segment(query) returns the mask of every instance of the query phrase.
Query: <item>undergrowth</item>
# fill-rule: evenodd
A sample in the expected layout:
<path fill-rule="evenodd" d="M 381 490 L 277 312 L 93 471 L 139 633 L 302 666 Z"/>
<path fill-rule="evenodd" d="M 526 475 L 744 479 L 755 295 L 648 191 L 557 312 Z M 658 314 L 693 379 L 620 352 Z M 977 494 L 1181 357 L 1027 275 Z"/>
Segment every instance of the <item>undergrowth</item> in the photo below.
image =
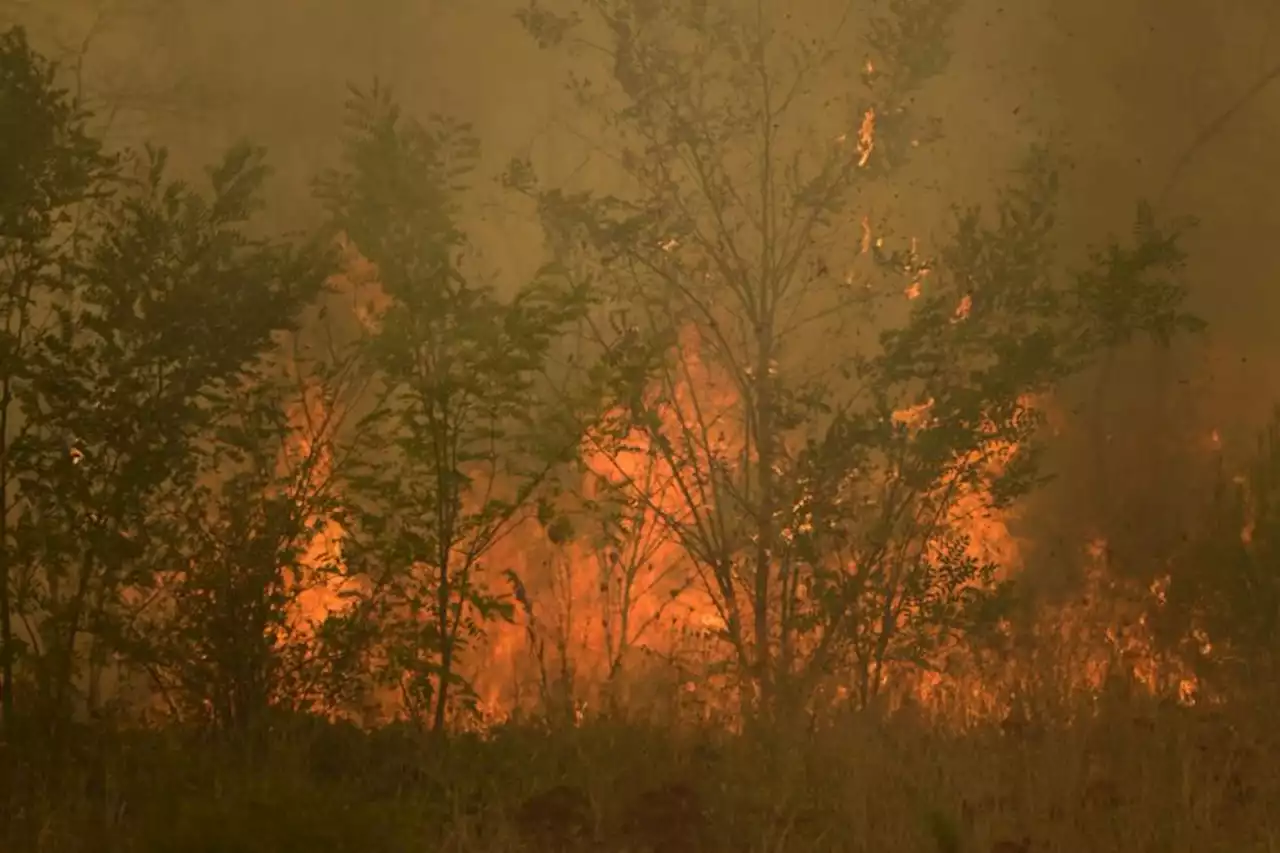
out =
<path fill-rule="evenodd" d="M 7 746 L 3 763 L 4 850 L 18 853 L 369 853 L 538 850 L 653 851 L 841 851 L 947 853 L 962 851 L 1147 851 L 1151 853 L 1280 852 L 1280 741 L 1261 702 L 1211 709 L 1189 709 L 1136 701 L 1104 708 L 1073 724 L 991 725 L 955 732 L 903 717 L 848 716 L 813 730 L 736 735 L 599 719 L 560 730 L 530 723 L 438 740 L 405 724 L 368 731 L 313 719 L 280 720 L 250 736 L 218 738 L 177 729 L 117 731 L 86 728 L 76 732 L 57 763 L 35 738 Z"/>

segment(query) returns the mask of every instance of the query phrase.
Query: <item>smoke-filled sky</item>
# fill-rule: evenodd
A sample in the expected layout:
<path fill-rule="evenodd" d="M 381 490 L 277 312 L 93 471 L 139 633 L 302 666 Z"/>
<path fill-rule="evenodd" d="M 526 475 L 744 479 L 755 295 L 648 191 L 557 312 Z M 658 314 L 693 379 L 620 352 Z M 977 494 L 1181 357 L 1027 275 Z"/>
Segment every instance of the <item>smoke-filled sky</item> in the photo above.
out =
<path fill-rule="evenodd" d="M 952 202 L 984 197 L 1037 134 L 1053 133 L 1075 164 L 1065 183 L 1069 202 L 1062 241 L 1071 245 L 1126 228 L 1140 196 L 1158 203 L 1160 212 L 1194 214 L 1202 224 L 1189 243 L 1194 305 L 1212 324 L 1210 344 L 1120 371 L 1117 417 L 1133 425 L 1119 446 L 1143 449 L 1146 431 L 1162 428 L 1172 407 L 1229 436 L 1245 435 L 1280 398 L 1280 258 L 1271 245 L 1280 231 L 1280 78 L 1238 103 L 1280 60 L 1279 0 L 968 0 L 956 31 L 952 69 L 926 96 L 943 117 L 948 136 L 930 174 L 911 190 L 913 204 L 944 210 Z M 269 146 L 280 173 L 278 216 L 302 210 L 307 179 L 332 157 L 347 82 L 367 83 L 376 75 L 394 85 L 407 109 L 418 113 L 445 112 L 475 123 L 494 171 L 511 156 L 533 154 L 561 178 L 580 166 L 591 146 L 570 144 L 555 128 L 569 117 L 555 63 L 532 44 L 511 17 L 517 0 L 3 0 L 0 15 L 28 24 L 39 47 L 56 54 L 84 53 L 83 83 L 115 106 L 111 126 L 118 139 L 152 138 L 172 146 L 180 163 L 206 162 L 228 143 L 246 136 Z M 476 233 L 494 265 L 511 269 L 533 262 L 539 235 L 493 188 L 478 195 Z M 798 20 L 834 19 L 846 0 L 791 0 Z"/>
<path fill-rule="evenodd" d="M 227 142 L 246 135 L 269 145 L 286 176 L 297 179 L 322 163 L 331 150 L 346 83 L 379 76 L 395 85 L 411 110 L 448 112 L 473 120 L 496 163 L 536 142 L 562 113 L 559 70 L 529 42 L 511 17 L 517 0 L 15 0 L 0 3 L 0 14 L 26 22 L 46 49 L 75 51 L 87 41 L 86 84 L 106 91 L 119 108 L 116 127 L 158 136 L 182 152 L 206 158 Z M 1280 3 L 1270 0 L 967 0 L 954 43 L 953 68 L 930 94 L 945 114 L 951 184 L 965 192 L 1008 163 L 1030 129 L 1057 130 L 1079 166 L 1070 185 L 1092 223 L 1122 226 L 1138 194 L 1158 195 L 1178 159 L 1209 124 L 1280 59 Z M 1269 338 L 1264 281 L 1278 272 L 1256 248 L 1280 223 L 1280 214 L 1267 191 L 1280 132 L 1279 81 L 1260 94 L 1195 155 L 1169 198 L 1169 206 L 1193 211 L 1206 222 L 1195 249 L 1220 280 L 1203 301 L 1213 314 L 1234 319 L 1241 338 Z M 834 20 L 846 0 L 793 0 L 798 17 Z"/>

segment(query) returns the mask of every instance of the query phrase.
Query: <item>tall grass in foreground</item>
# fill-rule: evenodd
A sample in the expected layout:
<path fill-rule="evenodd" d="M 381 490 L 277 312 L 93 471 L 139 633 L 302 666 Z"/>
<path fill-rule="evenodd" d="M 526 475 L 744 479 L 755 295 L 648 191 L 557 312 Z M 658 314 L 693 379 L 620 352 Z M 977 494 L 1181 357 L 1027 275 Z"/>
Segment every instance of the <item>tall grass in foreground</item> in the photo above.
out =
<path fill-rule="evenodd" d="M 1142 851 L 1151 853 L 1280 852 L 1280 738 L 1273 723 L 1274 706 L 1258 702 L 1214 709 L 1185 709 L 1136 699 L 1102 705 L 1083 723 L 980 727 L 953 733 L 902 717 L 879 719 L 850 715 L 815 732 L 773 731 L 748 737 L 601 720 L 566 729 L 513 725 L 439 744 L 405 726 L 364 732 L 342 725 L 296 720 L 232 744 L 178 731 L 82 732 L 69 771 L 57 780 L 42 771 L 42 755 L 10 745 L 3 763 L 3 795 L 9 803 L 0 840 L 6 853 L 364 853 L 537 850 L 664 851 L 864 851 L 868 853 L 986 851 Z"/>

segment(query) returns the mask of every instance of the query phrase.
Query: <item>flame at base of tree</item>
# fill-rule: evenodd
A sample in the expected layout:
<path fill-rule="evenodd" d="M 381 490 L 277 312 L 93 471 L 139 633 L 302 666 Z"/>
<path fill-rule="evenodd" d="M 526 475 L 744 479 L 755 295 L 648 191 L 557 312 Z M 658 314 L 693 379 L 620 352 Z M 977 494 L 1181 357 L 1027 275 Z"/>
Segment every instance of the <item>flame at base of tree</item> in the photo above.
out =
<path fill-rule="evenodd" d="M 348 606 L 343 599 L 343 592 L 353 588 L 354 584 L 333 570 L 340 565 L 343 530 L 335 518 L 311 512 L 306 524 L 312 532 L 297 562 L 297 568 L 288 582 L 296 594 L 291 596 L 289 622 L 293 629 L 307 636 L 314 636 L 315 627 L 330 615 L 341 612 Z M 305 496 L 320 494 L 331 488 L 332 466 L 332 428 L 326 425 L 338 422 L 333 412 L 327 412 L 323 401 L 312 385 L 300 380 L 303 391 L 300 399 L 291 406 L 287 416 L 292 429 L 291 439 L 282 450 L 278 474 L 284 478 L 295 472 L 298 493 Z"/>
<path fill-rule="evenodd" d="M 711 598 L 699 587 L 697 572 L 668 523 L 688 507 L 674 487 L 670 463 L 652 447 L 646 432 L 629 432 L 622 452 L 608 454 L 588 442 L 577 497 L 589 510 L 571 537 L 530 517 L 517 524 L 484 558 L 484 576 L 496 584 L 507 570 L 524 581 L 514 623 L 492 623 L 485 641 L 464 660 L 463 673 L 474 689 L 481 722 L 555 710 L 568 720 L 599 711 L 629 709 L 681 718 L 733 719 L 737 708 L 724 667 L 723 619 Z M 1157 652 L 1146 617 L 1162 600 L 1161 589 L 1125 590 L 1107 573 L 1105 543 L 1095 541 L 1083 550 L 1088 558 L 1088 587 L 1080 599 L 1042 614 L 1029 637 L 1018 637 L 1008 622 L 998 628 L 1006 650 L 993 656 L 957 640 L 921 669 L 918 664 L 887 666 L 880 675 L 883 700 L 891 706 L 917 705 L 943 723 L 958 724 L 1009 717 L 1027 688 L 1028 673 L 1036 673 L 1064 697 L 1097 696 L 1119 675 L 1154 695 L 1176 694 L 1182 702 L 1195 701 L 1196 679 L 1185 667 Z M 343 592 L 360 592 L 358 581 L 338 578 L 343 531 L 335 519 L 316 516 L 307 519 L 308 538 L 291 583 L 290 626 L 299 638 L 314 638 L 315 627 L 351 606 Z M 324 425 L 337 422 L 318 394 L 308 392 L 288 410 L 293 436 L 281 453 L 277 475 L 302 502 L 326 489 L 331 472 L 331 434 Z M 1010 511 L 990 511 L 982 494 L 963 494 L 951 506 L 952 523 L 964 533 L 968 556 L 999 564 L 1001 579 L 1022 572 L 1020 544 L 1009 531 Z M 836 672 L 820 684 L 812 707 L 845 705 L 854 695 L 853 683 Z M 368 721 L 401 716 L 406 709 L 394 688 L 372 690 Z M 684 362 L 685 383 L 708 381 L 692 341 L 686 333 L 677 350 Z M 928 403 L 900 409 L 893 418 L 907 428 L 925 424 L 929 415 Z M 698 394 L 698 399 L 713 398 L 726 414 L 737 404 L 732 394 Z M 718 438 L 726 456 L 738 451 L 727 427 Z M 677 387 L 669 398 L 688 406 L 696 391 Z M 1027 640 L 1037 656 L 1031 659 L 1013 650 Z M 662 413 L 665 419 L 680 418 L 679 404 Z M 992 454 L 991 464 L 999 465 L 1012 449 Z"/>
<path fill-rule="evenodd" d="M 735 427 L 744 420 L 733 384 L 704 362 L 696 330 L 684 326 L 670 352 L 676 366 L 664 387 L 651 387 L 644 405 L 662 421 L 657 431 L 628 423 L 625 411 L 604 419 L 626 430 L 608 447 L 589 438 L 584 445 L 585 468 L 575 489 L 581 521 L 560 530 L 532 517 L 518 523 L 486 554 L 480 573 L 494 586 L 509 574 L 521 582 L 514 623 L 490 622 L 485 640 L 471 650 L 461 666 L 482 719 L 491 721 L 549 709 L 569 719 L 585 711 L 664 706 L 674 713 L 732 716 L 737 708 L 725 670 L 725 615 L 703 585 L 677 530 L 689 513 L 714 509 L 676 486 L 679 454 L 654 445 L 654 434 L 678 436 L 709 424 L 712 430 L 701 443 L 684 448 L 689 466 L 723 463 L 749 451 Z M 1152 691 L 1166 691 L 1171 678 L 1189 701 L 1195 681 L 1160 659 L 1143 629 L 1141 606 L 1106 620 L 1098 610 L 1117 593 L 1096 591 L 1085 606 L 1068 606 L 1037 622 L 1035 642 L 1063 649 L 1064 663 L 1055 669 L 1059 690 L 1097 692 L 1120 667 Z M 887 665 L 878 676 L 886 702 L 918 702 L 954 720 L 1007 715 L 1015 689 L 1008 683 L 1011 656 L 993 670 L 960 636 L 927 661 Z M 959 533 L 967 557 L 997 566 L 996 580 L 1008 580 L 1023 570 L 1020 544 L 1010 532 L 1011 509 L 992 509 L 987 495 L 962 487 L 950 502 L 947 527 Z M 353 248 L 346 244 L 346 285 L 361 325 L 373 331 L 388 301 L 377 284 L 377 272 Z M 329 580 L 304 586 L 295 605 L 297 625 L 316 624 L 343 607 L 341 586 Z M 343 533 L 335 523 L 320 521 L 302 565 L 312 567 L 334 566 Z M 291 453 L 302 458 L 313 452 L 305 423 L 324 419 L 316 399 L 290 413 L 298 431 Z M 813 704 L 842 704 L 852 697 L 852 683 L 837 672 L 823 679 Z M 907 430 L 930 424 L 932 400 L 894 411 L 892 421 Z M 982 453 L 960 463 L 1000 468 L 1017 449 L 994 441 Z M 375 718 L 398 716 L 406 710 L 393 688 L 375 691 Z M 1053 407 L 1028 397 L 1018 404 L 1028 410 Z M 1106 578 L 1097 564 L 1089 573 L 1095 587 Z M 940 543 L 933 540 L 922 546 L 936 558 Z M 327 477 L 326 455 L 315 473 Z M 1006 623 L 999 630 L 1011 643 L 1012 631 Z"/>
<path fill-rule="evenodd" d="M 597 711 L 632 707 L 684 716 L 732 717 L 736 707 L 724 671 L 723 618 L 698 582 L 697 572 L 668 524 L 688 503 L 675 489 L 669 462 L 651 446 L 647 433 L 633 428 L 615 454 L 589 444 L 577 496 L 591 509 L 579 529 L 558 531 L 531 517 L 516 525 L 485 557 L 485 574 L 494 583 L 507 571 L 522 581 L 514 623 L 494 623 L 464 665 L 482 720 L 492 722 L 516 715 L 551 711 L 567 719 Z M 1116 588 L 1101 589 L 1106 576 L 1096 558 L 1090 571 L 1092 593 L 1080 604 L 1066 606 L 1036 622 L 1035 645 L 1059 649 L 1062 658 L 1053 669 L 1057 690 L 1097 694 L 1120 670 L 1154 693 L 1168 691 L 1171 678 L 1186 701 L 1194 695 L 1194 679 L 1155 652 L 1142 612 L 1153 601 L 1139 599 L 1122 609 Z M 1011 653 L 994 669 L 959 638 L 931 661 L 885 667 L 880 676 L 886 703 L 913 701 L 956 723 L 1009 715 L 1018 679 L 1026 676 Z M 982 494 L 961 494 L 951 507 L 951 523 L 963 533 L 969 557 L 998 564 L 1001 580 L 1022 572 L 1020 544 L 1009 531 L 1010 510 L 992 510 Z M 687 382 L 705 381 L 705 370 L 687 333 L 678 347 Z M 851 698 L 851 684 L 836 673 L 823 682 L 817 702 L 840 704 Z M 901 409 L 894 418 L 905 426 L 926 422 L 928 404 Z M 381 697 L 382 715 L 396 716 L 402 710 L 389 692 Z M 677 387 L 668 397 L 687 405 L 694 391 Z M 1013 448 L 991 451 L 988 464 L 1001 465 Z M 726 413 L 737 402 L 727 392 L 715 398 Z M 719 437 L 727 455 L 735 450 L 728 428 Z M 667 420 L 680 417 L 679 404 L 662 413 Z M 999 628 L 1006 641 L 1015 641 L 1008 623 Z"/>

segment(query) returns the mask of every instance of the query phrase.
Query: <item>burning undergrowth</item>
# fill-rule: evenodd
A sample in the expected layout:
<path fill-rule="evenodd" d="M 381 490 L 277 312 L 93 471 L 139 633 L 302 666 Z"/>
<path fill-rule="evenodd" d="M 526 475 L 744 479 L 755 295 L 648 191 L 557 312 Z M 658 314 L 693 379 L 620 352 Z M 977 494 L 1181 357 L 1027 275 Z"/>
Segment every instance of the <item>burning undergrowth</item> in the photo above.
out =
<path fill-rule="evenodd" d="M 512 525 L 484 556 L 481 579 L 504 592 L 512 604 L 510 622 L 495 622 L 459 665 L 474 691 L 474 706 L 483 725 L 544 713 L 569 722 L 630 708 L 680 719 L 732 718 L 735 714 L 722 664 L 727 653 L 724 611 L 707 591 L 680 535 L 690 515 L 713 508 L 690 500 L 672 466 L 680 460 L 653 449 L 653 433 L 631 428 L 617 444 L 586 440 L 577 482 L 560 496 L 553 511 L 529 511 Z M 1097 695 L 1116 675 L 1135 680 L 1152 693 L 1194 699 L 1194 676 L 1157 650 L 1144 615 L 1159 604 L 1157 591 L 1125 597 L 1107 575 L 1100 543 L 1081 549 L 1091 587 L 1075 602 L 1038 613 L 1030 637 L 1003 620 L 976 645 L 960 637 L 938 648 L 931 660 L 887 667 L 877 675 L 890 705 L 921 704 L 939 721 L 965 725 L 1006 716 L 1021 708 L 1025 672 L 1052 671 L 1068 705 L 1076 694 Z M 674 422 L 673 434 L 686 432 L 697 417 L 716 423 L 716 442 L 690 451 L 730 458 L 742 450 L 729 429 L 737 402 L 727 382 L 715 383 L 698 357 L 696 342 L 687 332 L 676 348 L 683 383 L 703 383 L 704 389 L 672 386 L 662 417 Z M 996 567 L 992 582 L 1008 582 L 1024 570 L 1019 539 L 1010 533 L 1011 511 L 994 509 L 982 493 L 964 489 L 948 503 L 950 529 L 959 530 L 965 556 Z M 316 583 L 299 595 L 294 605 L 302 623 L 318 625 L 338 606 L 340 591 L 329 582 Z M 340 553 L 333 543 L 343 535 L 335 520 L 320 521 L 307 563 L 332 568 Z M 294 458 L 314 453 L 310 436 L 322 415 L 314 401 L 309 414 L 295 410 Z M 836 676 L 822 682 L 818 702 L 830 708 L 857 701 L 855 682 Z M 930 426 L 929 402 L 896 411 L 893 420 L 908 432 Z M 375 718 L 393 718 L 403 711 L 395 690 L 382 689 Z M 1013 456 L 1014 448 L 993 446 L 978 463 L 997 467 Z M 1031 659 L 1017 649 L 1054 649 L 1055 660 Z"/>

